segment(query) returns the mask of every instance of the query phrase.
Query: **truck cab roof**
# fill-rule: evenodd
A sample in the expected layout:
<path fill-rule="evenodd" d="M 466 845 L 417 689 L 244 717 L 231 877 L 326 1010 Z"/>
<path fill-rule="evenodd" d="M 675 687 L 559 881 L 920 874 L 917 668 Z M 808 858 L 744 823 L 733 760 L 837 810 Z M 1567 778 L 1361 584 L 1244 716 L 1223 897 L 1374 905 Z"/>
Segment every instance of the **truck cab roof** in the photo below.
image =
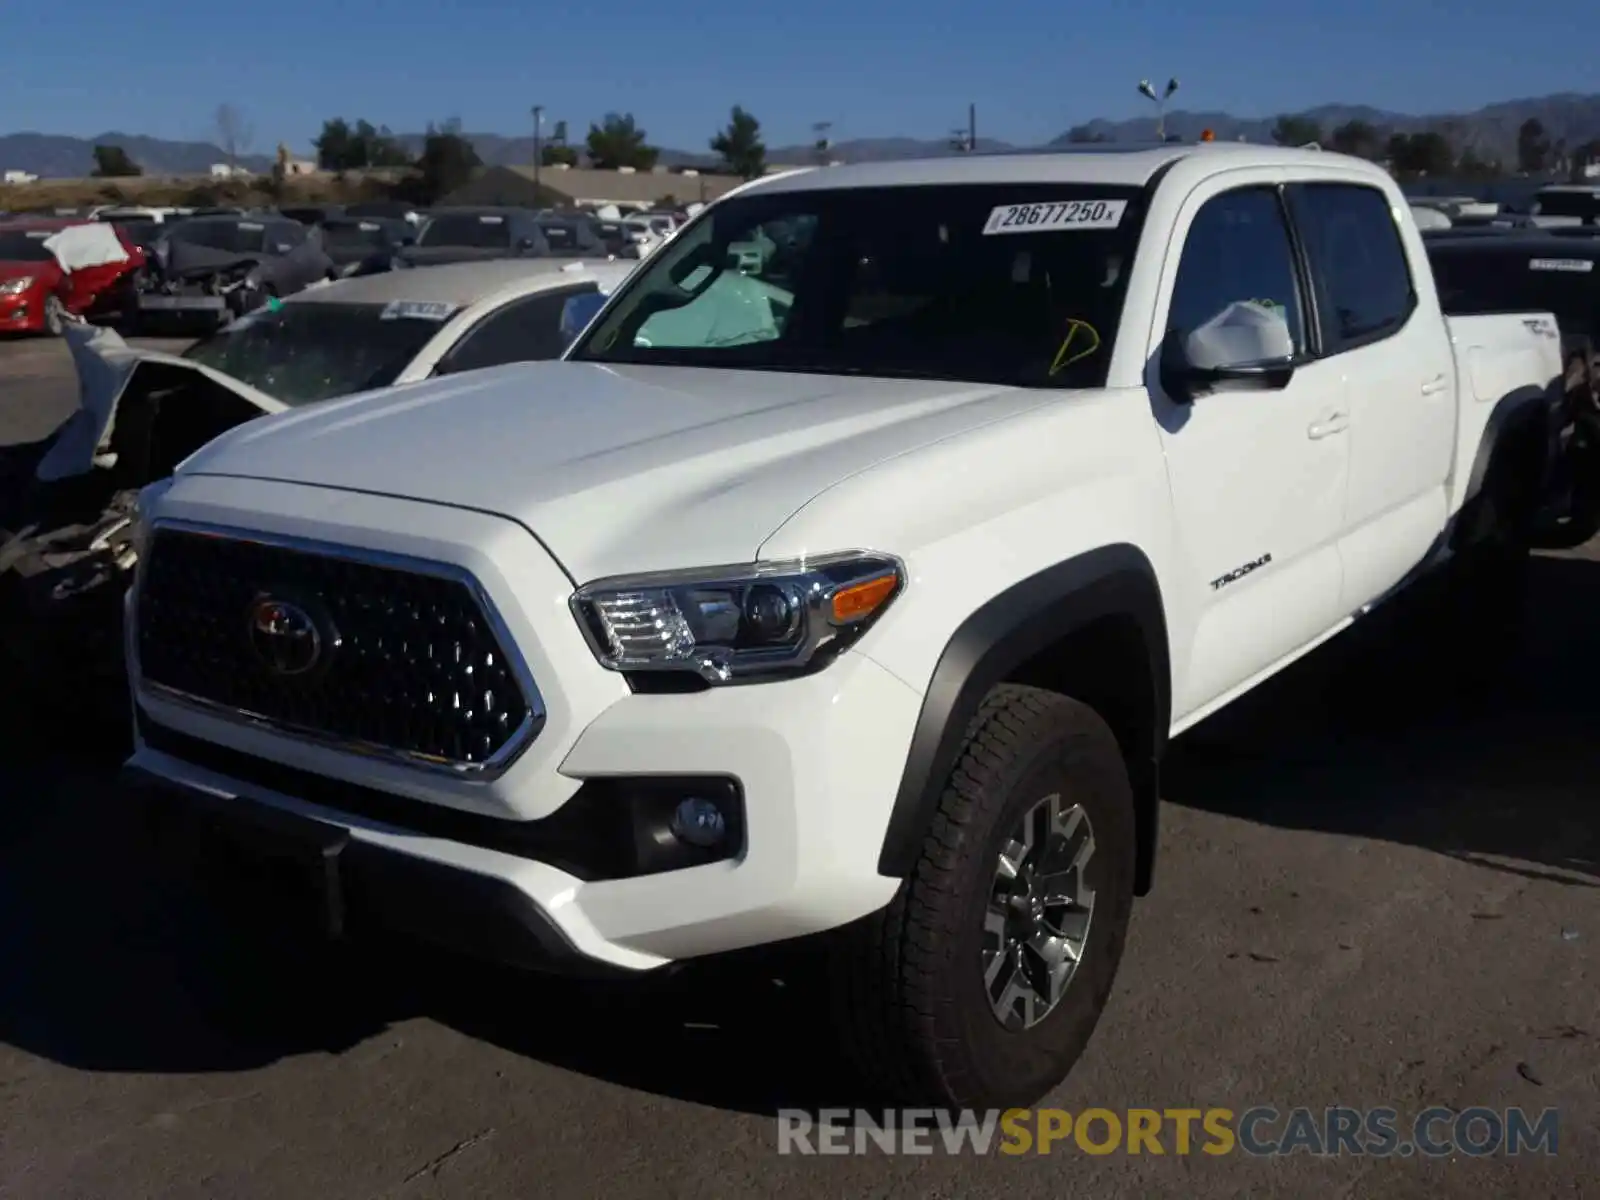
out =
<path fill-rule="evenodd" d="M 1121 186 L 1144 186 L 1164 171 L 1187 161 L 1203 172 L 1245 167 L 1322 165 L 1348 168 L 1393 183 L 1387 172 L 1366 160 L 1324 151 L 1240 143 L 1187 143 L 1070 146 L 1049 150 L 1009 151 L 824 167 L 810 167 L 763 177 L 746 186 L 764 193 L 805 190 L 975 183 L 1098 183 Z"/>

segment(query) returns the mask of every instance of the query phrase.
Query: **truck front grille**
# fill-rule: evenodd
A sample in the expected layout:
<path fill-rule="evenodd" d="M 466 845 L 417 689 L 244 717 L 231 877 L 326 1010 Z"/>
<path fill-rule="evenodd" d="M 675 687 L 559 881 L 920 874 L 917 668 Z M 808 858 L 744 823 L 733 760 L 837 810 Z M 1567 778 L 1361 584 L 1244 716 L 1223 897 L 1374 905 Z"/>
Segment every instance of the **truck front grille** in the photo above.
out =
<path fill-rule="evenodd" d="M 533 683 L 510 650 L 493 612 L 469 576 L 445 565 L 246 535 L 158 526 L 145 554 L 136 602 L 136 656 L 142 684 L 203 706 L 324 742 L 447 768 L 477 772 L 503 764 L 537 734 L 543 715 Z"/>

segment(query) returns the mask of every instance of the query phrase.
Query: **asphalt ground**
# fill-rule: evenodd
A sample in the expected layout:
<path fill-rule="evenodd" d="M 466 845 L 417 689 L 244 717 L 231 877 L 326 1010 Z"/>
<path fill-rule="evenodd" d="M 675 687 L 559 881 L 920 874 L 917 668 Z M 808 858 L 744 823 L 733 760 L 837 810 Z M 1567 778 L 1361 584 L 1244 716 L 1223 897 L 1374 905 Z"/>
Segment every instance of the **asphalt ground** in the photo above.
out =
<path fill-rule="evenodd" d="M 40 712 L 27 695 L 0 695 L 0 1195 L 19 1198 L 606 1197 L 840 1196 L 905 1197 L 1575 1197 L 1600 1194 L 1600 558 L 1593 547 L 1536 559 L 1529 612 L 1509 675 L 1490 688 L 1465 687 L 1392 621 L 1346 635 L 1175 743 L 1166 774 L 1157 890 L 1139 903 L 1114 999 L 1083 1061 L 1048 1103 L 1067 1110 L 1311 1108 L 1396 1109 L 1401 1133 L 1428 1107 L 1558 1110 L 1557 1153 L 1338 1156 L 1229 1154 L 1179 1153 L 1169 1120 L 1154 1152 L 1089 1154 L 1069 1136 L 1043 1154 L 780 1154 L 777 1110 L 851 1101 L 808 979 L 754 969 L 709 970 L 640 991 L 530 979 L 391 940 L 328 949 L 303 943 L 273 906 L 239 907 L 143 849 L 142 828 L 113 786 L 115 755 L 67 718 Z M 0 343 L 0 443 L 44 436 L 72 406 L 71 364 L 57 343 Z M 1260 1142 L 1285 1132 L 1282 1118 L 1255 1127 Z"/>

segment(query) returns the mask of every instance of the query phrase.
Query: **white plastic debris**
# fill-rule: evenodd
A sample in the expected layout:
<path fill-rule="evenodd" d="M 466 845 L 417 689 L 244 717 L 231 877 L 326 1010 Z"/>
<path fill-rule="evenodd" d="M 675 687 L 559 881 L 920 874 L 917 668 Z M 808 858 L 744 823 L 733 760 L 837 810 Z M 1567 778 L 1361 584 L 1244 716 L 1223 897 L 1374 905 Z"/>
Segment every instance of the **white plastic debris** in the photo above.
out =
<path fill-rule="evenodd" d="M 105 223 L 90 223 L 71 226 L 52 235 L 44 240 L 45 247 L 50 250 L 63 269 L 69 273 L 104 265 L 127 262 L 130 256 L 113 225 Z"/>

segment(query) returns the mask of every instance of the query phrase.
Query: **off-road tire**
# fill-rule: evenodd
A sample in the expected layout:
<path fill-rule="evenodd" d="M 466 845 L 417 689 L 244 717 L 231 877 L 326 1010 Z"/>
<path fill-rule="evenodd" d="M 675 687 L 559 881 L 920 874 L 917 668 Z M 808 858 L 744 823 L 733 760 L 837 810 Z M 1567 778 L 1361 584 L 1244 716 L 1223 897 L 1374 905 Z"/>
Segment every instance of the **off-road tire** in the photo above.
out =
<path fill-rule="evenodd" d="M 1062 1081 L 1084 1049 L 1106 1004 L 1123 950 L 1134 890 L 1135 820 L 1131 785 L 1115 736 L 1096 712 L 1070 697 L 1030 687 L 1001 685 L 989 693 L 968 729 L 963 749 L 946 785 L 916 865 L 889 907 L 832 935 L 828 967 L 837 1028 L 865 1084 L 886 1101 L 923 1106 L 985 1108 L 1031 1104 Z M 1081 960 L 1057 1006 L 1034 1026 L 1009 1032 L 995 1016 L 984 986 L 982 959 L 983 922 L 1000 850 L 1025 813 L 1054 792 L 1083 807 L 1093 829 L 1096 849 L 1086 868 L 1096 898 Z"/>

